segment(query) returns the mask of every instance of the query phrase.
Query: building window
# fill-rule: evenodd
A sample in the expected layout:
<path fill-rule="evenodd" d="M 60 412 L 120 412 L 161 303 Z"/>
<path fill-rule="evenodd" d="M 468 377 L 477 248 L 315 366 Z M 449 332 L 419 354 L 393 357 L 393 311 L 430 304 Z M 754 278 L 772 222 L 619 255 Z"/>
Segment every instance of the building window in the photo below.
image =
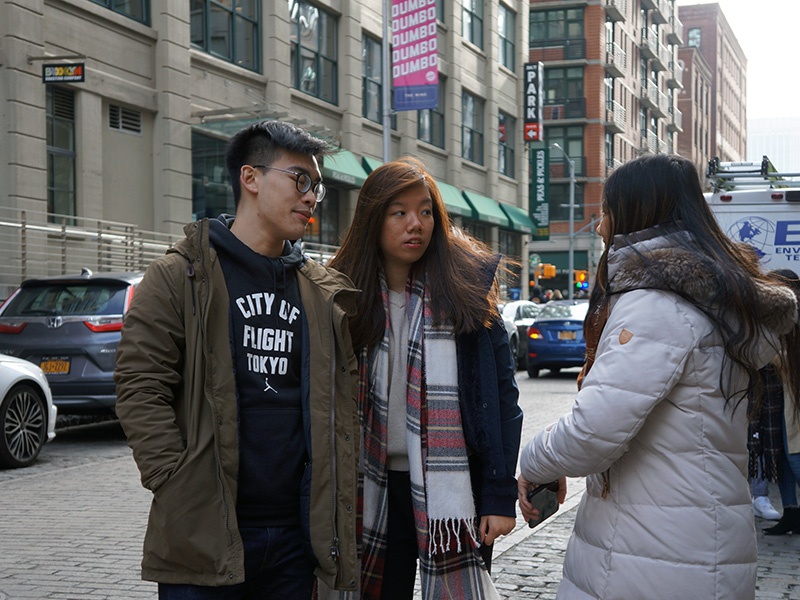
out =
<path fill-rule="evenodd" d="M 462 36 L 480 48 L 483 48 L 483 0 L 462 0 Z"/>
<path fill-rule="evenodd" d="M 214 218 L 223 213 L 235 213 L 235 205 L 225 158 L 226 142 L 216 138 L 207 136 L 192 130 L 192 203 L 193 219 L 197 220 L 205 217 Z"/>
<path fill-rule="evenodd" d="M 109 114 L 109 128 L 126 133 L 141 134 L 142 130 L 142 114 L 141 112 L 114 105 L 109 105 L 108 116 Z"/>
<path fill-rule="evenodd" d="M 583 176 L 585 172 L 585 160 L 583 156 L 583 126 L 553 126 L 545 128 L 545 138 L 548 148 L 556 143 L 567 153 L 570 159 L 574 162 L 575 176 Z M 554 149 L 550 151 L 551 178 L 569 178 L 569 170 L 568 163 L 562 152 Z"/>
<path fill-rule="evenodd" d="M 462 97 L 462 157 L 482 165 L 483 163 L 483 101 L 464 90 Z"/>
<path fill-rule="evenodd" d="M 551 221 L 569 221 L 569 183 L 563 183 L 555 184 L 551 183 L 549 189 L 550 217 Z M 583 188 L 583 184 L 575 184 L 575 199 L 574 220 L 581 221 L 584 217 L 584 211 Z"/>
<path fill-rule="evenodd" d="M 149 0 L 91 0 L 94 2 L 137 21 L 149 25 Z"/>
<path fill-rule="evenodd" d="M 303 241 L 334 246 L 340 245 L 338 220 L 339 222 L 339 190 L 334 188 L 328 188 L 324 201 L 316 205 L 313 215 L 309 222 L 303 237 Z"/>
<path fill-rule="evenodd" d="M 583 67 L 572 67 L 568 68 L 550 68 L 545 70 L 544 93 L 546 103 L 555 103 L 555 100 L 584 98 L 583 85 Z"/>
<path fill-rule="evenodd" d="M 606 166 L 610 168 L 613 167 L 614 151 L 614 146 L 613 135 L 609 132 L 605 132 L 605 146 L 606 162 Z"/>
<path fill-rule="evenodd" d="M 441 148 L 445 148 L 445 79 L 440 73 L 438 85 L 438 96 L 437 107 L 433 109 L 427 109 L 418 111 L 418 138 L 421 140 Z"/>
<path fill-rule="evenodd" d="M 501 111 L 499 114 L 499 164 L 498 168 L 500 173 L 513 178 L 515 174 L 514 139 L 515 123 L 515 119 L 506 114 Z"/>
<path fill-rule="evenodd" d="M 291 23 L 291 64 L 292 86 L 311 95 L 334 104 L 337 104 L 337 22 L 334 16 L 319 8 L 301 0 L 289 0 L 289 7 Z"/>
<path fill-rule="evenodd" d="M 498 15 L 499 49 L 499 59 L 501 64 L 514 72 L 515 67 L 515 25 L 516 17 L 515 13 L 500 3 Z"/>
<path fill-rule="evenodd" d="M 259 70 L 259 26 L 260 4 L 258 0 L 227 0 L 223 3 L 212 0 L 191 0 L 190 7 L 191 14 L 190 18 L 191 44 L 215 56 L 255 71 Z"/>
<path fill-rule="evenodd" d="M 76 160 L 75 135 L 75 101 L 74 94 L 71 90 L 47 85 L 46 90 L 46 128 L 47 160 L 47 212 L 63 215 L 76 215 L 76 174 L 75 170 Z"/>
<path fill-rule="evenodd" d="M 578 38 L 584 38 L 584 16 L 582 8 L 567 9 L 538 11 L 530 11 L 530 41 L 555 40 L 560 40 Z"/>
<path fill-rule="evenodd" d="M 701 46 L 701 28 L 692 28 L 688 30 L 687 37 L 687 45 L 695 47 L 699 49 Z"/>
<path fill-rule="evenodd" d="M 382 52 L 381 42 L 364 35 L 362 54 L 363 76 L 363 85 L 362 116 L 376 122 L 382 122 L 382 88 L 381 57 Z"/>
<path fill-rule="evenodd" d="M 583 86 L 583 67 L 572 67 L 568 68 L 557 68 L 545 69 L 544 76 L 544 102 L 545 106 L 544 115 L 545 120 L 555 120 L 575 118 L 582 118 L 586 116 Z"/>

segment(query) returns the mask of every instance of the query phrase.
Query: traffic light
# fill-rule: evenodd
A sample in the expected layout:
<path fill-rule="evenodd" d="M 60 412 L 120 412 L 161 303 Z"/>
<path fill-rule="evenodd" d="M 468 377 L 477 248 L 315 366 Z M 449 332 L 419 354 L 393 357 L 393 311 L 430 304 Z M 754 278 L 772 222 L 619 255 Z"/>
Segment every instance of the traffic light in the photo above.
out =
<path fill-rule="evenodd" d="M 584 290 L 588 289 L 589 282 L 589 278 L 588 271 L 584 270 L 574 270 L 574 284 L 576 288 L 580 290 Z"/>
<path fill-rule="evenodd" d="M 535 275 L 537 279 L 547 279 L 556 277 L 556 272 L 555 265 L 546 263 L 540 263 L 535 269 Z"/>

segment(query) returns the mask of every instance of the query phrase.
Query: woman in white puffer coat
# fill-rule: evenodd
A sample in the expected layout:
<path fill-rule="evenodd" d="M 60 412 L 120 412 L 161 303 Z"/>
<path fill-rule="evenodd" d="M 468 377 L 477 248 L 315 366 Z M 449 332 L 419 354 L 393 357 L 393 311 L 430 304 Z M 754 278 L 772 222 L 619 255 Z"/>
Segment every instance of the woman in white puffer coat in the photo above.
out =
<path fill-rule="evenodd" d="M 758 390 L 758 370 L 788 344 L 797 322 L 797 301 L 792 290 L 760 273 L 754 253 L 724 237 L 704 199 L 696 170 L 690 161 L 674 156 L 657 155 L 638 158 L 622 166 L 608 178 L 604 192 L 603 215 L 598 231 L 606 243 L 584 328 L 587 344 L 587 360 L 572 411 L 534 436 L 521 455 L 520 506 L 526 519 L 537 515 L 524 496 L 531 487 L 565 477 L 587 476 L 587 489 L 579 507 L 565 559 L 558 599 L 654 600 L 659 599 L 754 599 L 757 559 L 755 528 L 747 480 L 747 402 L 740 401 L 749 389 Z M 795 390 L 800 366 L 791 365 Z"/>

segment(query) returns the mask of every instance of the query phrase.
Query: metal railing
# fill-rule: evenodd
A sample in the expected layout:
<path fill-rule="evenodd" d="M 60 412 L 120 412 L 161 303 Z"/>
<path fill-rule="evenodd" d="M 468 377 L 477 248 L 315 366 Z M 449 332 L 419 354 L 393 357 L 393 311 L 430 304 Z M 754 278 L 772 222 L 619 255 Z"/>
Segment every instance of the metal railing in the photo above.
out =
<path fill-rule="evenodd" d="M 530 43 L 530 61 L 569 60 L 582 59 L 586 58 L 586 42 L 585 38 L 569 38 L 567 39 L 533 40 Z"/>
<path fill-rule="evenodd" d="M 161 256 L 176 242 L 183 238 L 183 234 L 169 234 L 142 230 L 134 224 L 29 210 L 0 207 L 0 300 L 7 298 L 23 280 L 40 277 L 80 273 L 84 267 L 97 272 L 122 271 L 144 271 L 152 261 Z M 305 241 L 303 247 L 306 254 L 325 265 L 339 247 Z"/>
<path fill-rule="evenodd" d="M 606 42 L 606 58 L 605 62 L 606 68 L 611 74 L 620 77 L 625 75 L 627 66 L 627 55 L 620 45 L 614 42 Z"/>
<path fill-rule="evenodd" d="M 583 118 L 586 116 L 585 97 L 576 97 L 574 98 L 549 98 L 544 101 L 543 116 L 545 120 L 557 120 Z"/>
<path fill-rule="evenodd" d="M 614 130 L 619 133 L 624 132 L 626 125 L 627 110 L 619 102 L 611 100 L 606 100 L 606 127 Z"/>
<path fill-rule="evenodd" d="M 106 220 L 55 214 L 39 211 L 0 207 L 0 297 L 5 297 L 25 279 L 80 272 L 83 267 L 96 271 L 142 271 L 153 260 L 164 253 L 180 236 L 142 230 L 131 224 Z"/>
<path fill-rule="evenodd" d="M 604 0 L 604 6 L 606 11 L 606 15 L 613 21 L 624 21 L 627 13 L 627 0 Z"/>

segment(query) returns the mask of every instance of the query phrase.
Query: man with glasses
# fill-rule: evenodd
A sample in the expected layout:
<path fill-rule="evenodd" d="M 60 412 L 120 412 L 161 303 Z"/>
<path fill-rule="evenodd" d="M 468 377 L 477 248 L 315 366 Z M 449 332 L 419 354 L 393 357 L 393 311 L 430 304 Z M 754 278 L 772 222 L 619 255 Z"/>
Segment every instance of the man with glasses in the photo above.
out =
<path fill-rule="evenodd" d="M 230 140 L 226 157 L 236 204 L 236 214 L 186 225 L 186 238 L 152 264 L 136 291 L 125 322 L 117 355 L 117 411 L 145 485 L 154 495 L 144 546 L 142 577 L 159 583 L 159 599 L 311 598 L 315 572 L 330 588 L 354 590 L 357 582 L 356 509 L 359 425 L 356 409 L 357 370 L 347 319 L 353 314 L 358 294 L 348 278 L 305 257 L 299 242 L 318 202 L 326 196 L 318 160 L 330 151 L 329 145 L 292 124 L 262 120 L 243 129 Z"/>

